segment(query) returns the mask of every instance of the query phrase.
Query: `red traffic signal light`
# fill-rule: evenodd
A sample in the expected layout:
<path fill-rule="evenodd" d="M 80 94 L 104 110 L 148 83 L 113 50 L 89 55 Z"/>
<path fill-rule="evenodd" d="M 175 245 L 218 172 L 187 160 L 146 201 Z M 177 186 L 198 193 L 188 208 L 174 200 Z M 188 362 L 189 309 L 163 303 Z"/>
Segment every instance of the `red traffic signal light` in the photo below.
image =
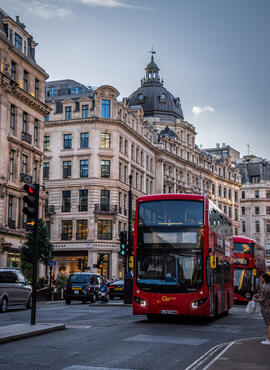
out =
<path fill-rule="evenodd" d="M 23 197 L 23 201 L 25 202 L 27 206 L 23 208 L 23 213 L 27 215 L 27 225 L 34 226 L 35 222 L 33 221 L 34 219 L 37 223 L 38 217 L 38 212 L 39 192 L 39 185 L 37 184 L 25 184 L 23 188 L 28 194 Z"/>

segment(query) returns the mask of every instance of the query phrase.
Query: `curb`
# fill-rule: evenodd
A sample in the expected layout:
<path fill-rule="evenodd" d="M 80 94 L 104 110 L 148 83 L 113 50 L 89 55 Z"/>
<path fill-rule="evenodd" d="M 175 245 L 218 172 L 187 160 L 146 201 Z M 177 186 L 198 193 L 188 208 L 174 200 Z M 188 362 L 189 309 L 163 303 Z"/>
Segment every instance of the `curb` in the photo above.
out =
<path fill-rule="evenodd" d="M 17 325 L 13 325 L 2 327 L 1 328 L 2 336 L 0 336 L 0 344 L 2 344 L 21 339 L 37 336 L 43 334 L 52 332 L 65 329 L 65 324 L 38 324 L 34 325 L 26 324 L 15 324 Z M 10 329 L 14 329 L 14 333 L 10 334 L 9 333 Z M 6 328 L 8 333 L 4 334 L 3 333 Z M 17 328 L 17 333 L 16 331 Z"/>

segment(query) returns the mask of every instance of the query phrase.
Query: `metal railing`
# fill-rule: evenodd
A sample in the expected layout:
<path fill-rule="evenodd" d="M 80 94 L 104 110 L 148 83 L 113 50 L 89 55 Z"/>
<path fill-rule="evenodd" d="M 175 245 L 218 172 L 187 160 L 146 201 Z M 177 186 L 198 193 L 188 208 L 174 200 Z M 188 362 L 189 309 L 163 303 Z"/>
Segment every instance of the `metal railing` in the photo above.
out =
<path fill-rule="evenodd" d="M 20 181 L 26 183 L 31 184 L 32 182 L 32 176 L 28 175 L 24 173 L 21 173 L 20 176 Z"/>
<path fill-rule="evenodd" d="M 45 208 L 45 213 L 46 215 L 50 215 L 55 214 L 55 206 L 53 205 L 46 205 Z"/>
<path fill-rule="evenodd" d="M 118 212 L 117 205 L 105 204 L 95 204 L 95 207 L 94 212 L 97 213 L 103 213 L 116 214 Z"/>
<path fill-rule="evenodd" d="M 21 134 L 21 140 L 22 140 L 30 144 L 32 144 L 32 135 L 31 135 L 26 132 L 22 131 Z"/>

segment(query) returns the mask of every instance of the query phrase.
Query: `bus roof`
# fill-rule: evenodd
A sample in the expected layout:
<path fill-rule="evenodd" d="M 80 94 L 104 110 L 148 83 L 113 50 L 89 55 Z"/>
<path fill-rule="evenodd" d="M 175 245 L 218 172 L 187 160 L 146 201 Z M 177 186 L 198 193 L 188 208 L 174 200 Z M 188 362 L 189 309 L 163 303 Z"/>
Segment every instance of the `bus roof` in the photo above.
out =
<path fill-rule="evenodd" d="M 233 242 L 238 243 L 252 243 L 257 244 L 256 240 L 246 237 L 242 236 L 233 236 Z"/>
<path fill-rule="evenodd" d="M 185 194 L 181 193 L 181 194 L 170 193 L 168 194 L 159 194 L 143 196 L 137 198 L 138 202 L 149 201 L 161 200 L 168 199 L 179 199 L 188 200 L 201 201 L 205 201 L 205 199 L 209 199 L 207 197 L 203 195 L 193 194 Z"/>

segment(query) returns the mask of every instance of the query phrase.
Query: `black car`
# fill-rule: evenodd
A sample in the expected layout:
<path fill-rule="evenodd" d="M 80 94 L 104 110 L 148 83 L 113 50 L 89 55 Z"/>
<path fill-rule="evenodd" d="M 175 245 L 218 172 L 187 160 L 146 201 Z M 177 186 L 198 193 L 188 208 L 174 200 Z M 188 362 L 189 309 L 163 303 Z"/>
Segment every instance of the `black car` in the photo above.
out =
<path fill-rule="evenodd" d="M 100 288 L 103 284 L 103 280 L 101 276 L 97 274 L 91 273 L 72 273 L 69 277 L 64 293 L 64 297 L 67 304 L 70 304 L 72 300 L 83 301 L 81 302 L 85 303 L 89 301 L 93 303 L 97 301 L 95 300 L 100 300 Z"/>
<path fill-rule="evenodd" d="M 119 280 L 109 285 L 109 291 L 110 299 L 114 299 L 114 297 L 118 297 L 122 299 L 124 298 L 124 280 Z"/>

